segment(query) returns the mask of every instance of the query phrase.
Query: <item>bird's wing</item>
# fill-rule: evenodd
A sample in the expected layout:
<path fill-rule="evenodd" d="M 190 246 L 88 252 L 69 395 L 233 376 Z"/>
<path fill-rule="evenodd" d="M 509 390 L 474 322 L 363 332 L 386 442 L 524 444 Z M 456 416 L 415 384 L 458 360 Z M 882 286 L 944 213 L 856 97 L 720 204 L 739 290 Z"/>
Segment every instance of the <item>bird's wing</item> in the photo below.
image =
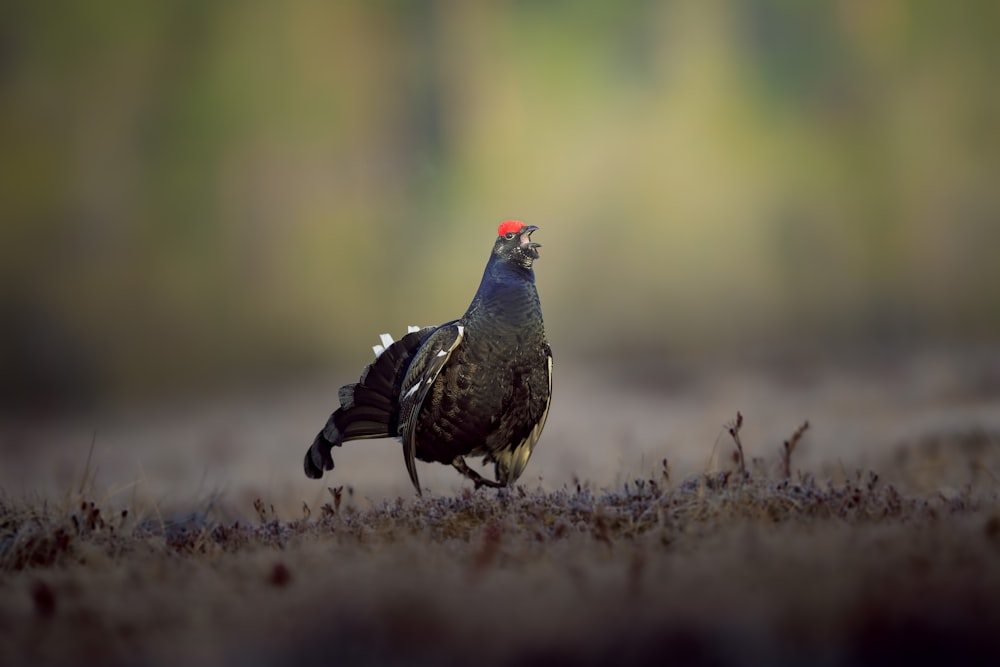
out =
<path fill-rule="evenodd" d="M 508 484 L 513 484 L 520 476 L 526 467 L 530 457 L 543 429 L 550 409 L 552 393 L 552 375 L 553 361 L 551 349 L 547 343 L 544 347 L 546 358 L 547 390 L 543 412 L 539 419 L 525 438 L 513 448 L 511 452 L 506 482 Z"/>
<path fill-rule="evenodd" d="M 400 391 L 399 431 L 402 441 L 406 466 L 411 480 L 419 496 L 421 491 L 415 466 L 416 436 L 416 427 L 421 407 L 432 385 L 453 352 L 462 340 L 465 328 L 456 320 L 443 325 L 430 334 L 415 354 L 406 372 Z"/>

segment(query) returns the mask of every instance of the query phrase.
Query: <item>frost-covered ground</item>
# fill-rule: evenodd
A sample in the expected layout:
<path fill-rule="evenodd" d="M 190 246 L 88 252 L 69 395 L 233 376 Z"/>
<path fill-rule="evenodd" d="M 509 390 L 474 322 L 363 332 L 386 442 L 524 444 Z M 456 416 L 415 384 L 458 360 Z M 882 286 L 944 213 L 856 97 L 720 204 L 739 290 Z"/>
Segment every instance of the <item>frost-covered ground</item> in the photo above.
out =
<path fill-rule="evenodd" d="M 939 658 L 955 664 L 996 656 L 1000 624 L 1000 354 L 982 349 L 852 357 L 803 363 L 560 364 L 550 422 L 519 490 L 477 492 L 445 466 L 421 465 L 425 498 L 413 495 L 396 442 L 356 442 L 334 451 L 337 468 L 322 483 L 304 479 L 300 459 L 350 372 L 310 386 L 260 391 L 225 400 L 196 400 L 71 420 L 5 427 L 0 503 L 0 664 L 131 664 L 530 664 L 670 662 L 678 664 L 866 664 L 901 656 L 916 664 Z M 740 433 L 748 474 L 739 474 L 727 426 L 739 412 L 745 417 Z M 780 469 L 782 444 L 806 419 L 811 424 L 792 454 L 790 479 Z"/>

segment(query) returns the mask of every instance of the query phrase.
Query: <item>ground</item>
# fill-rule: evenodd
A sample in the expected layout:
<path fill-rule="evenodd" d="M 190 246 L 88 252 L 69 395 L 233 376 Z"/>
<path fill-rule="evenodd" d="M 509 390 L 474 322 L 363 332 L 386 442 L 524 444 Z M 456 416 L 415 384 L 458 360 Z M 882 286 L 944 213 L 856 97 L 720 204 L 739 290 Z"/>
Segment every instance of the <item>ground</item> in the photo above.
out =
<path fill-rule="evenodd" d="M 0 502 L 0 663 L 145 665 L 386 664 L 767 664 L 984 663 L 1000 649 L 1000 354 L 982 348 L 866 354 L 821 360 L 667 364 L 565 362 L 557 371 L 551 420 L 524 477 L 514 490 L 476 490 L 445 466 L 423 465 L 424 498 L 414 496 L 398 445 L 390 441 L 353 442 L 334 452 L 337 468 L 319 483 L 304 478 L 300 459 L 350 372 L 307 386 L 247 393 L 224 401 L 190 398 L 180 404 L 5 426 Z"/>

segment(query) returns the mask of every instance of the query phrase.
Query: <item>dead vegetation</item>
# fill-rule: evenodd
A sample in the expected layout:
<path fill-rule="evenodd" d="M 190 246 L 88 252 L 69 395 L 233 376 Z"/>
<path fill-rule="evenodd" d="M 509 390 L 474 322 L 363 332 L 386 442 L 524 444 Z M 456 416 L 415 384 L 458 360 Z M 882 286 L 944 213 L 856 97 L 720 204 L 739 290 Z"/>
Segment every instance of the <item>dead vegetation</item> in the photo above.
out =
<path fill-rule="evenodd" d="M 792 457 L 809 427 L 805 421 L 771 458 L 746 459 L 740 414 L 725 428 L 734 443 L 733 466 L 674 481 L 668 459 L 614 488 L 597 488 L 585 480 L 551 491 L 526 488 L 374 502 L 359 501 L 351 488 L 334 487 L 318 508 L 303 502 L 300 516 L 281 516 L 267 499 L 257 498 L 246 518 L 233 520 L 216 497 L 181 512 L 100 503 L 87 477 L 62 503 L 0 495 L 0 661 L 4 664 L 238 664 L 401 663 L 464 664 L 471 658 L 486 664 L 556 663 L 615 664 L 668 661 L 676 664 L 871 663 L 902 654 L 917 662 L 942 656 L 954 663 L 974 662 L 1000 649 L 1000 507 L 995 476 L 945 492 L 908 494 L 869 469 L 822 476 L 794 470 Z M 981 451 L 961 444 L 954 451 Z"/>

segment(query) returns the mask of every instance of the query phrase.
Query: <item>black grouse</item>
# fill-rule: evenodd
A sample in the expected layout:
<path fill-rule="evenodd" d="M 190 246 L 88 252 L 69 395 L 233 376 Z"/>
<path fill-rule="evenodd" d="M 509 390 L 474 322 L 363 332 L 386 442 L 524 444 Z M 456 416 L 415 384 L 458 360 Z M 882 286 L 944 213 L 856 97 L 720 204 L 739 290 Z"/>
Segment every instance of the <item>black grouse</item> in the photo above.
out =
<path fill-rule="evenodd" d="M 552 383 L 552 354 L 545 335 L 533 269 L 540 245 L 530 240 L 537 227 L 513 220 L 502 222 L 480 285 L 463 317 L 436 327 L 414 328 L 395 343 L 387 333 L 381 336 L 382 344 L 374 347 L 376 359 L 364 369 L 359 382 L 339 389 L 339 405 L 305 454 L 304 467 L 307 477 L 316 478 L 334 467 L 330 449 L 350 440 L 391 437 L 401 438 L 406 467 L 417 494 L 422 493 L 414 460 L 450 464 L 478 486 L 506 487 L 520 478 L 542 431 L 550 407 Z M 479 456 L 494 464 L 495 481 L 483 477 L 466 465 L 465 456 Z"/>

